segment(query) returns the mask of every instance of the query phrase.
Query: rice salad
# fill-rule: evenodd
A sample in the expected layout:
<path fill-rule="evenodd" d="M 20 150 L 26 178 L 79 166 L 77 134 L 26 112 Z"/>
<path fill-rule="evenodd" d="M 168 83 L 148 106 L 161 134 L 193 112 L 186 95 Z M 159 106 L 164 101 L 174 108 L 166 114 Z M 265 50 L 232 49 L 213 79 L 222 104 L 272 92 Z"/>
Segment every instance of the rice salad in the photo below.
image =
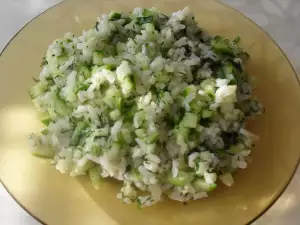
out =
<path fill-rule="evenodd" d="M 237 169 L 246 169 L 251 149 L 257 137 L 245 129 L 245 121 L 250 117 L 260 114 L 262 107 L 252 96 L 252 85 L 244 67 L 249 55 L 238 46 L 239 36 L 232 41 L 220 36 L 210 36 L 198 26 L 191 11 L 185 8 L 168 16 L 153 8 L 147 9 L 135 8 L 132 13 L 111 12 L 98 18 L 94 27 L 78 36 L 68 33 L 50 45 L 42 62 L 42 70 L 38 79 L 33 80 L 37 83 L 30 88 L 30 95 L 37 110 L 39 119 L 46 127 L 38 134 L 30 134 L 29 139 L 33 155 L 49 159 L 61 173 L 68 173 L 72 176 L 88 175 L 94 187 L 98 190 L 105 178 L 113 178 L 122 182 L 123 185 L 116 197 L 125 203 L 137 203 L 140 207 L 152 205 L 167 197 L 181 202 L 207 197 L 207 193 L 215 189 L 219 180 L 227 186 L 232 186 L 234 182 L 233 175 Z"/>

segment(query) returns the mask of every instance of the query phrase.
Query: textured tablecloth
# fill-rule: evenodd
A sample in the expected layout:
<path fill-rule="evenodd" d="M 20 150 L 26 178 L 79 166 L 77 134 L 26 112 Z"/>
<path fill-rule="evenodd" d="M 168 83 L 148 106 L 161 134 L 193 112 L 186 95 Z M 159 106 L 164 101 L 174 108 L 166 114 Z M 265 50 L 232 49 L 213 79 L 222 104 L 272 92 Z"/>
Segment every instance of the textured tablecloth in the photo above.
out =
<path fill-rule="evenodd" d="M 237 9 L 250 18 L 270 34 L 288 56 L 299 76 L 300 73 L 300 0 L 220 0 L 225 3 Z M 59 0 L 0 0 L 0 52 L 12 37 L 17 32 L 29 21 L 34 17 L 49 7 L 61 1 Z M 299 168 L 291 183 L 285 192 L 273 206 L 258 220 L 253 225 L 300 225 L 300 170 Z M 20 207 L 8 194 L 0 183 L 0 224 L 3 225 L 41 225 Z"/>

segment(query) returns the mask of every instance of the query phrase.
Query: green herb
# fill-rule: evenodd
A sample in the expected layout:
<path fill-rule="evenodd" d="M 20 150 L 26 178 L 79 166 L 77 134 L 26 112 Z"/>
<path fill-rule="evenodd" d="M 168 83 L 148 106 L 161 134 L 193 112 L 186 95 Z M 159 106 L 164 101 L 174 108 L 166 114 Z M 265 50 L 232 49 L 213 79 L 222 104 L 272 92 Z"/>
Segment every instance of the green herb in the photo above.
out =
<path fill-rule="evenodd" d="M 240 36 L 236 36 L 233 41 L 235 44 L 236 42 L 236 44 L 240 42 L 241 40 Z"/>
<path fill-rule="evenodd" d="M 138 17 L 136 18 L 136 22 L 138 25 L 142 25 L 148 23 L 152 23 L 153 21 L 153 16 L 148 16 L 144 17 Z"/>
<path fill-rule="evenodd" d="M 33 81 L 37 83 L 40 81 L 39 79 L 32 77 Z"/>
<path fill-rule="evenodd" d="M 211 44 L 214 51 L 215 50 L 217 52 L 222 53 L 233 54 L 232 50 L 230 46 L 229 40 L 224 38 L 220 36 L 216 36 L 215 38 L 211 40 Z"/>
<path fill-rule="evenodd" d="M 121 18 L 121 14 L 116 12 L 112 12 L 109 14 L 109 18 L 111 21 L 115 21 Z"/>
<path fill-rule="evenodd" d="M 42 67 L 48 64 L 48 60 L 47 62 L 46 57 L 44 57 L 43 56 L 42 61 L 40 66 Z"/>
<path fill-rule="evenodd" d="M 96 32 L 97 31 L 99 31 L 98 27 L 99 23 L 98 20 L 95 25 Z"/>

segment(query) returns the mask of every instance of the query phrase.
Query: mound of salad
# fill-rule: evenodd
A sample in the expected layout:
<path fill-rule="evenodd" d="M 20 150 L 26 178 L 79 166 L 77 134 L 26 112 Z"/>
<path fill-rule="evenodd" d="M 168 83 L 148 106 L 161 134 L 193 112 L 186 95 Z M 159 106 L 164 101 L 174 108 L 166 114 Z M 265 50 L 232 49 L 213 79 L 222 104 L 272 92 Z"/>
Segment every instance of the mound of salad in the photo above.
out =
<path fill-rule="evenodd" d="M 250 56 L 237 45 L 241 38 L 236 38 L 232 41 L 220 36 L 211 36 L 199 27 L 191 11 L 187 7 L 169 16 L 161 13 L 156 9 L 135 8 L 132 13 L 111 12 L 98 18 L 94 27 L 78 36 L 67 32 L 63 38 L 57 39 L 50 45 L 42 62 L 42 70 L 36 82 L 30 89 L 30 96 L 37 111 L 39 120 L 46 126 L 39 134 L 30 134 L 29 139 L 33 155 L 49 159 L 61 173 L 68 173 L 72 176 L 88 175 L 94 187 L 98 189 L 106 178 L 118 179 L 123 185 L 116 197 L 125 203 L 136 203 L 140 206 L 150 206 L 167 198 L 183 202 L 202 198 L 217 187 L 217 179 L 229 187 L 234 183 L 233 175 L 237 169 L 246 169 L 247 160 L 257 136 L 245 130 L 245 120 L 261 113 L 262 107 L 252 96 L 252 88 L 249 76 L 245 70 L 245 63 Z"/>

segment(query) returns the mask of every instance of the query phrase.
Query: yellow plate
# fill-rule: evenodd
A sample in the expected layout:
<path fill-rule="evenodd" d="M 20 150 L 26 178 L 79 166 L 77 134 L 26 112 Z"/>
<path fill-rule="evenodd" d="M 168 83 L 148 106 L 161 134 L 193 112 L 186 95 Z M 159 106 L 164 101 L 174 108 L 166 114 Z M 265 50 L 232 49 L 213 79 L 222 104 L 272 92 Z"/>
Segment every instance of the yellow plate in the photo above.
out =
<path fill-rule="evenodd" d="M 0 175 L 2 182 L 16 200 L 29 212 L 41 221 L 50 225 L 172 225 L 240 225 L 248 223 L 256 218 L 273 203 L 287 185 L 298 163 L 300 152 L 300 90 L 296 75 L 286 57 L 273 41 L 258 27 L 239 13 L 215 1 L 187 0 L 183 1 L 167 0 L 162 1 L 148 0 L 74 0 L 65 2 L 47 11 L 29 24 L 13 39 L 0 58 Z M 84 178 L 77 179 L 61 174 L 46 163 L 34 157 L 29 153 L 26 140 L 28 132 L 37 131 L 40 126 L 35 116 L 35 112 L 27 93 L 28 89 L 32 83 L 32 77 L 36 77 L 40 71 L 40 62 L 48 46 L 54 39 L 62 36 L 65 32 L 70 31 L 77 33 L 94 25 L 96 17 L 111 10 L 122 11 L 130 11 L 136 6 L 147 7 L 154 6 L 167 13 L 180 9 L 188 5 L 195 14 L 199 24 L 213 34 L 225 35 L 231 38 L 239 35 L 245 48 L 252 57 L 248 65 L 249 74 L 257 77 L 257 95 L 266 108 L 266 113 L 251 124 L 250 128 L 261 138 L 252 155 L 252 163 L 249 168 L 237 174 L 236 184 L 230 188 L 220 188 L 208 198 L 184 205 L 171 201 L 167 201 L 156 206 L 141 210 L 133 205 L 124 205 L 115 198 L 118 185 L 110 182 L 103 185 L 102 189 L 98 191 L 93 190 L 89 182 Z"/>

